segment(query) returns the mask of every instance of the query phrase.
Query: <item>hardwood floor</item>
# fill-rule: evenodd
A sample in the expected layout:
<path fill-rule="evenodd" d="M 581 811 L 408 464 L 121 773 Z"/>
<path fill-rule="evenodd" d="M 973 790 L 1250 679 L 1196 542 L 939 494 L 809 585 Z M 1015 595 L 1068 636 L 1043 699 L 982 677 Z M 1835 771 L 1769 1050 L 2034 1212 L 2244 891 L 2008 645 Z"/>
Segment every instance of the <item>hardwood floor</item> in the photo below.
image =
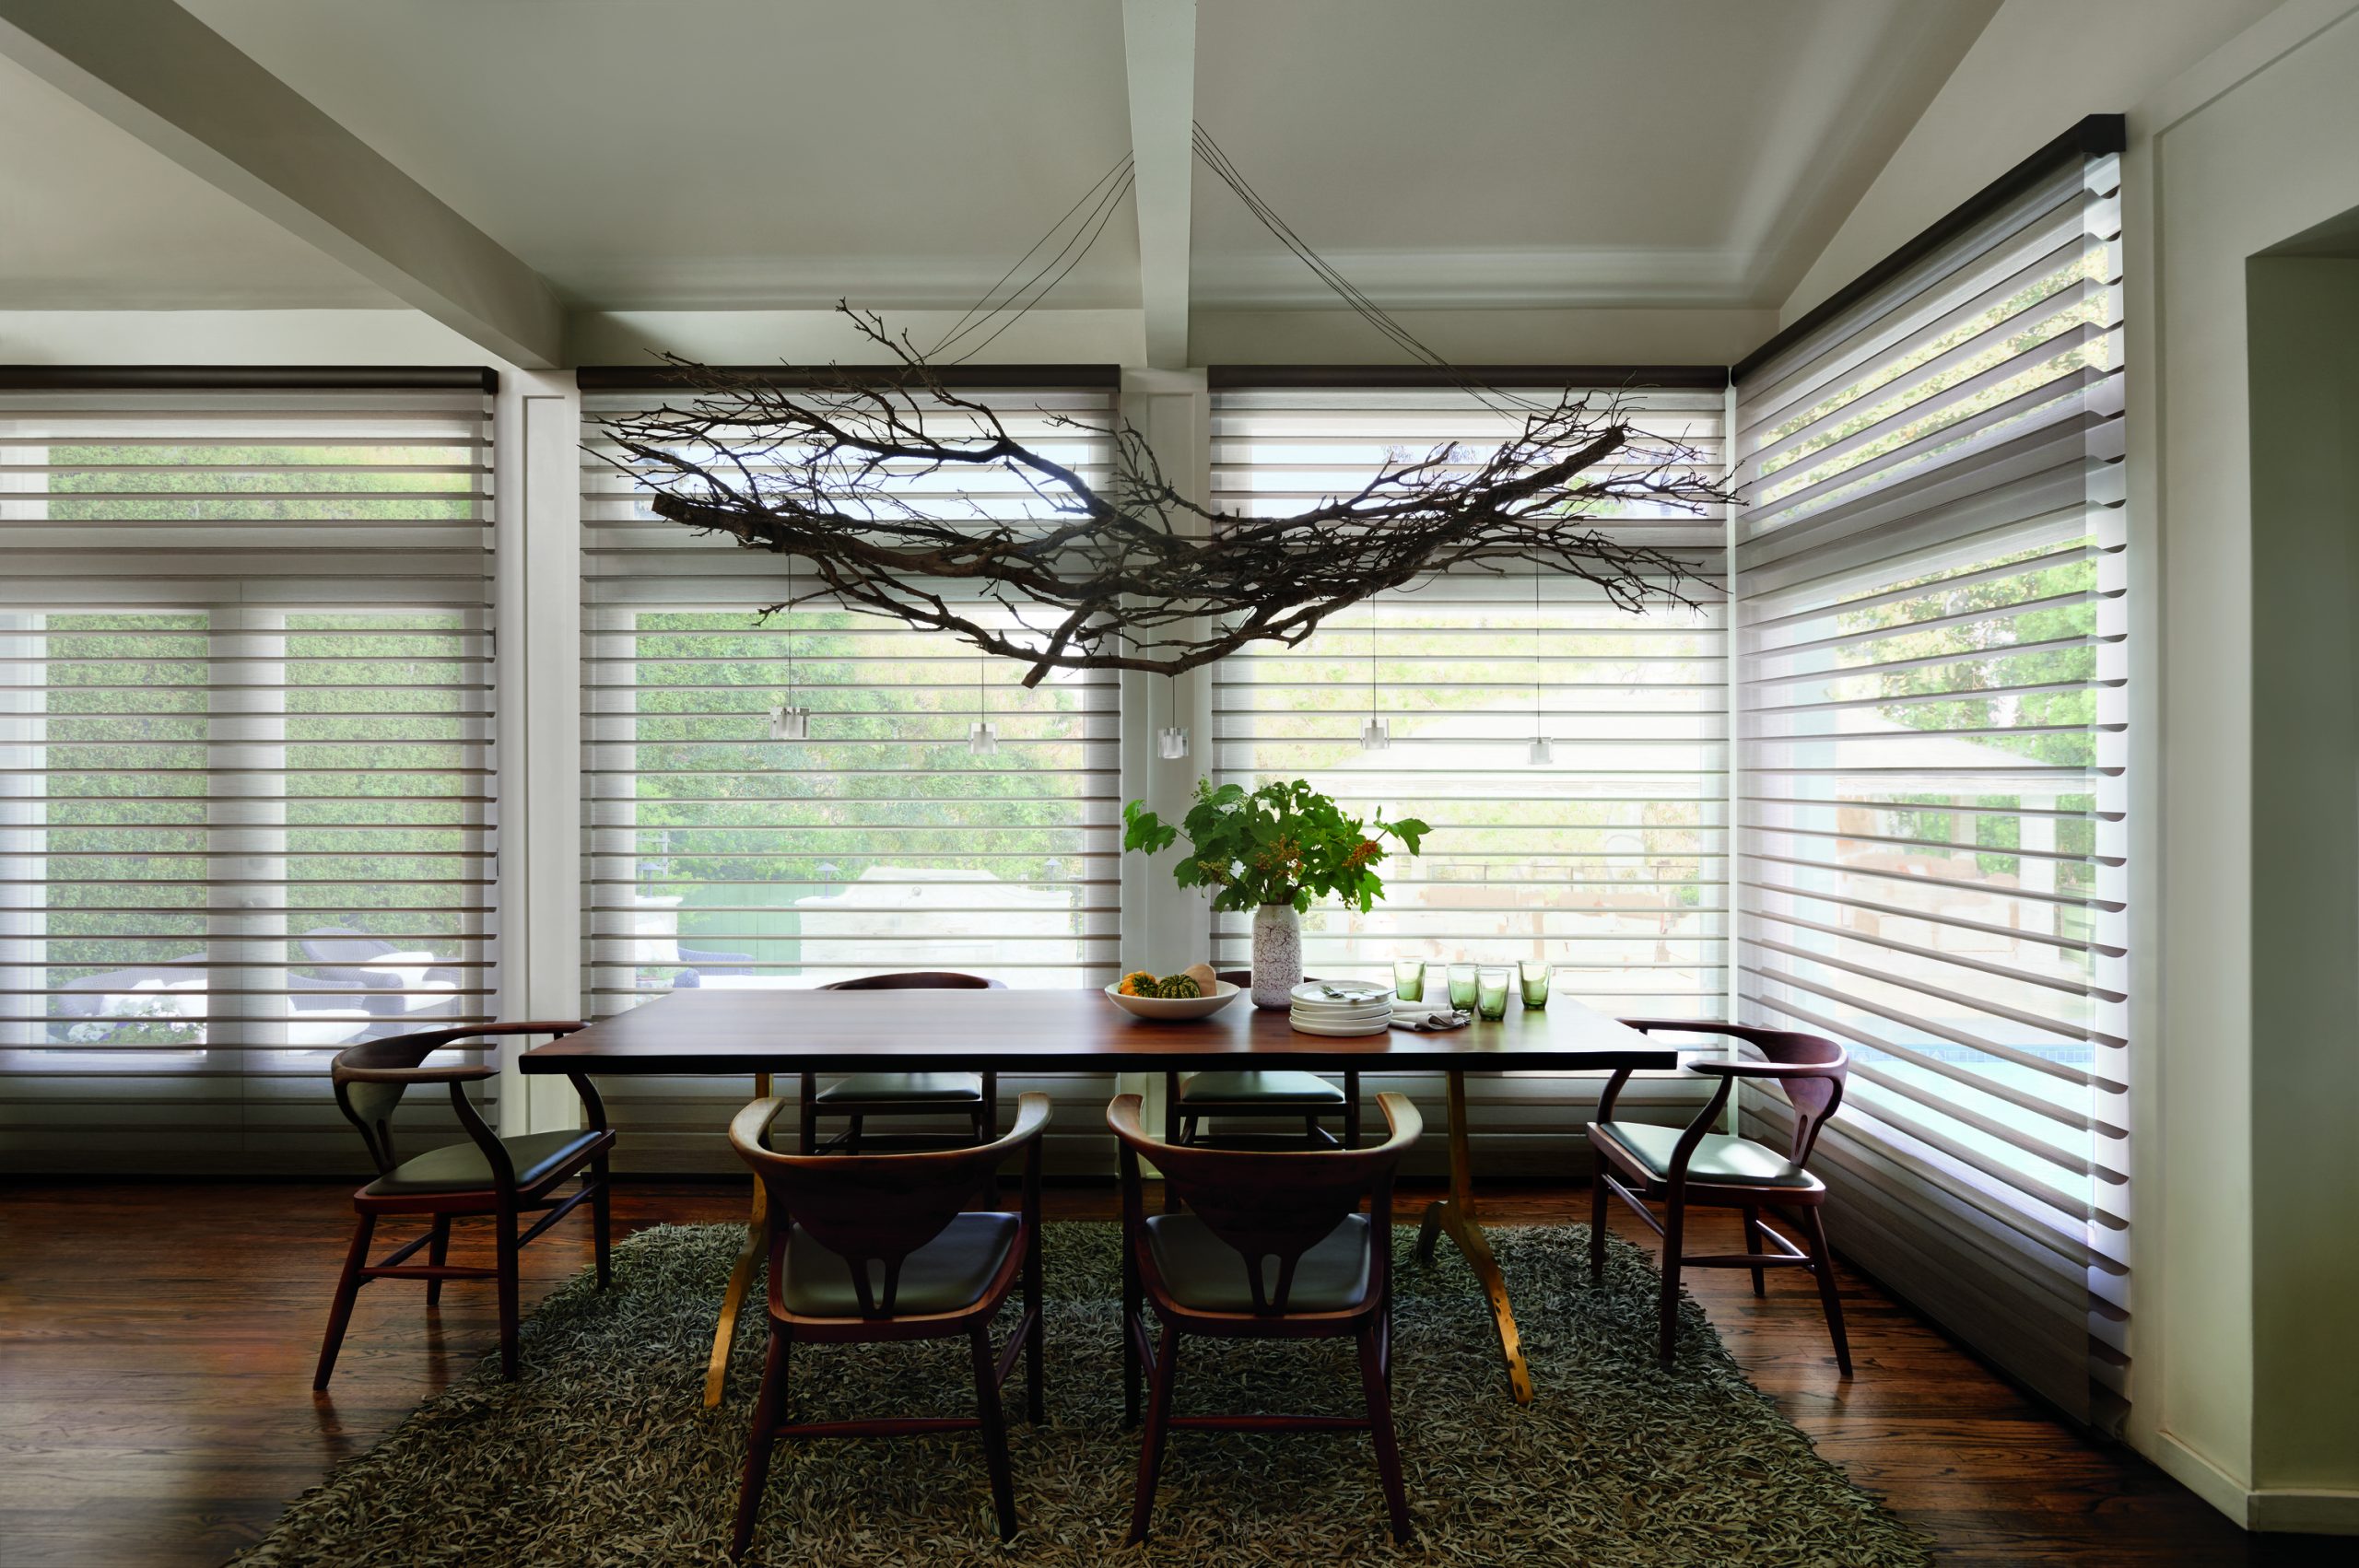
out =
<path fill-rule="evenodd" d="M 375 1439 L 495 1344 L 494 1300 L 487 1287 L 452 1286 L 431 1316 L 417 1286 L 386 1282 L 362 1293 L 331 1395 L 313 1398 L 308 1378 L 351 1217 L 345 1186 L 225 1182 L 195 1188 L 21 1182 L 0 1187 L 0 1563 L 18 1568 L 216 1564 L 260 1537 L 288 1499 Z M 1866 1281 L 1847 1271 L 1842 1283 L 1859 1374 L 1846 1385 L 1836 1375 L 1814 1295 L 1802 1279 L 1773 1276 L 1769 1298 L 1756 1302 L 1740 1271 L 1701 1271 L 1690 1282 L 1749 1376 L 1834 1460 L 1937 1537 L 1946 1563 L 2297 1566 L 2349 1561 L 2349 1542 L 2247 1536 L 2127 1449 L 2082 1438 Z M 618 1183 L 617 1233 L 662 1222 L 738 1220 L 745 1197 L 740 1183 Z M 524 1253 L 526 1305 L 589 1261 L 587 1225 L 569 1221 Z M 1485 1218 L 1497 1223 L 1547 1223 L 1585 1216 L 1586 1188 L 1486 1190 Z M 1054 1191 L 1051 1217 L 1111 1218 L 1109 1189 Z M 474 1238 L 463 1228 L 452 1261 L 472 1260 Z M 1617 1215 L 1619 1234 L 1651 1242 L 1636 1223 Z M 1426 1193 L 1404 1192 L 1403 1212 L 1414 1219 Z"/>

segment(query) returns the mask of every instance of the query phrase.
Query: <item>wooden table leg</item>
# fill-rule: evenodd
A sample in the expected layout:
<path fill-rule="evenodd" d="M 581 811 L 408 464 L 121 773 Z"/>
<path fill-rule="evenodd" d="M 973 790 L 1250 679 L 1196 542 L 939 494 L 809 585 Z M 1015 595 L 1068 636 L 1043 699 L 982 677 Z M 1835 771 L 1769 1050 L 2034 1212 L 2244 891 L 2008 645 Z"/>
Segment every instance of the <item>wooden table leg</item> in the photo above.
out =
<path fill-rule="evenodd" d="M 722 1402 L 738 1315 L 748 1293 L 756 1267 L 767 1249 L 769 1235 L 766 1190 L 757 1178 L 753 1184 L 752 1202 L 745 1239 L 734 1260 L 721 1307 L 705 1383 L 704 1402 L 709 1409 Z M 768 1073 L 756 1075 L 756 1099 L 770 1096 L 771 1080 Z"/>
<path fill-rule="evenodd" d="M 1471 1170 L 1463 1072 L 1448 1072 L 1449 1193 L 1428 1206 L 1423 1217 L 1417 1248 L 1420 1261 L 1431 1262 L 1438 1235 L 1446 1232 L 1473 1271 L 1485 1294 L 1491 1309 L 1512 1395 L 1518 1404 L 1528 1404 L 1533 1399 L 1533 1389 L 1501 1271 L 1477 1222 Z"/>

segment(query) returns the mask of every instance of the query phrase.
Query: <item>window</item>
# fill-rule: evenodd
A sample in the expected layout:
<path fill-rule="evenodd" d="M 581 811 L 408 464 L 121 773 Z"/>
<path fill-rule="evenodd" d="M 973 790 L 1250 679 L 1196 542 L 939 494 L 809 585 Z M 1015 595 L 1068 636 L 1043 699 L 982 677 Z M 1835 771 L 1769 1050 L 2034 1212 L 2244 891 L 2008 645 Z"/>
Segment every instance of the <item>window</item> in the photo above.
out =
<path fill-rule="evenodd" d="M 1353 608 L 1296 648 L 1255 644 L 1214 672 L 1215 772 L 1226 783 L 1303 776 L 1355 812 L 1418 816 L 1435 827 L 1419 857 L 1388 861 L 1386 898 L 1367 915 L 1325 907 L 1305 917 L 1305 966 L 1310 974 L 1387 977 L 1393 956 L 1560 964 L 1559 989 L 1614 1013 L 1721 1016 L 1726 985 L 1726 665 L 1719 572 L 1723 521 L 1676 512 L 1612 517 L 1609 527 L 1692 556 L 1705 581 L 1688 586 L 1697 606 L 1630 615 L 1579 579 L 1461 573 Z M 1215 497 L 1223 507 L 1275 515 L 1358 486 L 1387 459 L 1420 458 L 1442 444 L 1491 445 L 1520 421 L 1457 391 L 1290 390 L 1219 392 L 1215 398 Z M 1641 431 L 1684 441 L 1710 472 L 1719 463 L 1719 389 L 1632 392 Z M 1222 965 L 1249 962 L 1250 916 L 1220 916 L 1215 941 Z M 1363 750 L 1361 726 L 1373 714 L 1390 727 L 1385 749 Z M 1551 740 L 1551 761 L 1530 760 L 1536 734 Z"/>
<path fill-rule="evenodd" d="M 322 1069 L 334 1048 L 411 1028 L 487 1016 L 491 868 L 487 372 L 413 372 L 400 384 L 370 386 L 336 372 L 229 373 L 213 389 L 97 373 L 89 385 L 33 371 L 0 382 L 0 525 L 9 530 L 10 569 L 0 601 L 0 1089 L 7 1096 L 10 1159 L 34 1168 L 282 1169 L 349 1169 L 356 1156 Z"/>
<path fill-rule="evenodd" d="M 761 609 L 784 597 L 784 564 L 656 519 L 628 479 L 604 460 L 593 423 L 585 474 L 584 913 L 586 1015 L 607 1015 L 679 987 L 786 988 L 894 970 L 959 969 L 1020 987 L 1072 988 L 1116 978 L 1121 800 L 1118 683 L 1108 673 L 1057 672 L 1027 690 L 1021 668 L 945 635 L 817 603 L 767 616 Z M 613 1086 L 614 1111 L 658 1166 L 727 1159 L 721 1104 L 743 1087 L 684 1082 Z M 1111 409 L 1106 392 L 1080 389 L 995 393 L 1009 427 L 1083 469 L 1103 462 L 1098 437 L 1050 422 L 1066 415 L 1103 425 Z M 811 711 L 807 740 L 772 740 L 769 712 L 789 696 Z M 645 404 L 645 390 L 585 393 L 585 418 Z M 970 726 L 988 720 L 996 738 L 986 755 L 970 747 Z M 1019 518 L 1038 501 L 1012 489 L 1002 501 Z"/>
<path fill-rule="evenodd" d="M 1739 379 L 1741 439 L 1752 504 L 1740 524 L 1742 734 L 1738 886 L 1742 1016 L 1837 1036 L 1854 1054 L 1850 1094 L 1824 1146 L 1847 1198 L 1847 1246 L 1918 1300 L 1986 1304 L 1960 1331 L 2071 1409 L 2088 1410 L 2091 1383 L 2118 1385 L 2127 1284 L 2125 636 L 2117 158 L 2072 148 L 1977 221 Z"/>

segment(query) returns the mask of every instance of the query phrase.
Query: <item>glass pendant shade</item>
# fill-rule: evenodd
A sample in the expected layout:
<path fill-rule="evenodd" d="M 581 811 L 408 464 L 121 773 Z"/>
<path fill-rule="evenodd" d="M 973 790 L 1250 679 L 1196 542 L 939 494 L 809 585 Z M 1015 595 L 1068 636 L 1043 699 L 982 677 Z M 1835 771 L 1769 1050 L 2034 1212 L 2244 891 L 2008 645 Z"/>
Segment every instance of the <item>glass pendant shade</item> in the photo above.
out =
<path fill-rule="evenodd" d="M 1365 751 L 1376 751 L 1388 749 L 1391 743 L 1389 721 L 1381 717 L 1372 716 L 1363 723 L 1360 735 L 1360 746 Z"/>
<path fill-rule="evenodd" d="M 769 731 L 771 739 L 781 741 L 800 741 L 808 739 L 811 709 L 797 704 L 788 703 L 774 707 L 769 713 Z"/>
<path fill-rule="evenodd" d="M 968 743 L 971 754 L 980 756 L 995 755 L 998 747 L 998 738 L 995 725 L 986 720 L 979 720 L 970 725 Z"/>
<path fill-rule="evenodd" d="M 1545 737 L 1535 737 L 1529 745 L 1528 763 L 1536 766 L 1553 764 L 1553 743 Z"/>
<path fill-rule="evenodd" d="M 1168 760 L 1181 759 L 1188 756 L 1190 748 L 1189 730 L 1185 727 L 1170 726 L 1157 731 L 1158 752 L 1161 758 Z"/>

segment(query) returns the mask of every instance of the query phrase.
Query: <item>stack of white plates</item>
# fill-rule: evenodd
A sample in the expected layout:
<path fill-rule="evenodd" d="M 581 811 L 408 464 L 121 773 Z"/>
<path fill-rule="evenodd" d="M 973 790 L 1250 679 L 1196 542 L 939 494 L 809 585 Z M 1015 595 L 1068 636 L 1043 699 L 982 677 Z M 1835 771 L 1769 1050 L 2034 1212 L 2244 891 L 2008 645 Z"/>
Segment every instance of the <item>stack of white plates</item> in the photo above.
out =
<path fill-rule="evenodd" d="M 1296 1032 L 1332 1036 L 1354 1036 L 1383 1033 L 1391 1024 L 1392 992 L 1387 988 L 1361 983 L 1309 981 L 1295 988 L 1291 993 L 1291 1025 Z"/>

